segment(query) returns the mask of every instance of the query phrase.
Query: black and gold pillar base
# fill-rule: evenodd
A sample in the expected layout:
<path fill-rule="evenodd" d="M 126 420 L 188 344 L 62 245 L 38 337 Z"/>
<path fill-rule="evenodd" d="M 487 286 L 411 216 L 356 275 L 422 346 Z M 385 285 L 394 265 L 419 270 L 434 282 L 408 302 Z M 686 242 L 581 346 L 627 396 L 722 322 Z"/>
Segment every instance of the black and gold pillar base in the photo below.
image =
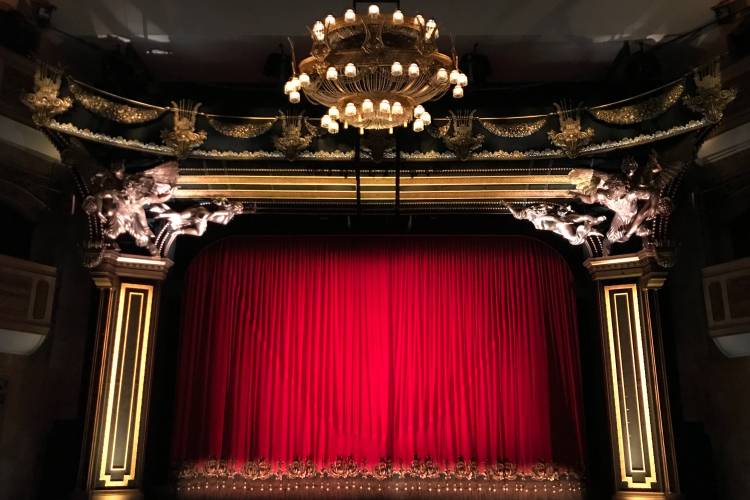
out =
<path fill-rule="evenodd" d="M 663 260 L 652 251 L 643 251 L 639 253 L 588 259 L 585 264 L 596 283 L 601 323 L 602 346 L 615 479 L 615 500 L 672 499 L 679 497 L 670 417 L 664 368 L 656 294 L 666 280 L 666 271 L 656 263 Z"/>
<path fill-rule="evenodd" d="M 120 500 L 142 498 L 141 487 L 151 377 L 160 285 L 172 263 L 169 259 L 124 254 L 106 250 L 100 264 L 91 271 L 94 282 L 100 290 L 99 318 L 89 406 L 89 430 L 83 456 L 85 477 L 84 486 L 89 498 Z"/>

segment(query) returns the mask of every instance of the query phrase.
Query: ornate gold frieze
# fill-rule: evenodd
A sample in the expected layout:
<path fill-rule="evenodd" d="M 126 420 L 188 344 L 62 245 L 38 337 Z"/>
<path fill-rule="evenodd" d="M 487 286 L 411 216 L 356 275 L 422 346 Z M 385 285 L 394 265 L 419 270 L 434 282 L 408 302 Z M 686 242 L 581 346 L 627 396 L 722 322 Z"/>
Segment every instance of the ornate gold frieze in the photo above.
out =
<path fill-rule="evenodd" d="M 52 130 L 102 144 L 154 154 L 167 155 L 171 153 L 170 149 L 161 144 L 147 143 L 118 136 L 112 136 L 92 131 L 86 128 L 80 128 L 70 123 L 63 123 L 51 120 L 46 126 Z M 705 119 L 690 121 L 686 123 L 652 133 L 592 144 L 581 149 L 581 154 L 599 153 L 644 145 L 693 131 L 706 126 L 709 122 Z M 565 154 L 559 149 L 508 151 L 499 149 L 490 151 L 484 150 L 476 152 L 468 159 L 475 161 L 519 160 L 562 158 Z M 189 157 L 210 160 L 263 160 L 284 159 L 283 154 L 277 151 L 258 150 L 254 151 L 205 150 L 197 149 L 190 153 Z M 303 151 L 298 155 L 298 159 L 321 161 L 350 161 L 354 159 L 354 151 Z M 401 159 L 407 161 L 449 161 L 456 160 L 455 153 L 430 150 L 432 151 L 401 152 Z"/>
<path fill-rule="evenodd" d="M 164 109 L 153 107 L 137 107 L 115 102 L 89 91 L 69 78 L 68 84 L 68 88 L 75 98 L 76 101 L 89 111 L 103 117 L 119 123 L 130 124 L 137 124 L 152 121 L 158 118 L 164 113 Z"/>
<path fill-rule="evenodd" d="M 701 71 L 695 70 L 694 79 L 696 95 L 685 95 L 682 102 L 691 110 L 702 114 L 709 123 L 717 123 L 722 119 L 724 110 L 736 97 L 737 93 L 737 89 L 733 88 L 727 89 L 722 89 L 722 81 L 720 67 L 720 65 L 718 61 Z"/>
<path fill-rule="evenodd" d="M 246 120 L 242 123 L 231 123 L 219 120 L 213 117 L 208 117 L 208 122 L 215 130 L 223 135 L 230 137 L 243 139 L 254 138 L 263 134 L 270 130 L 277 121 L 276 117 L 270 119 L 256 120 Z"/>
<path fill-rule="evenodd" d="M 527 121 L 497 121 L 490 119 L 478 118 L 483 127 L 495 136 L 507 138 L 518 138 L 527 137 L 539 131 L 547 123 L 547 117 L 544 117 Z"/>
<path fill-rule="evenodd" d="M 684 93 L 685 87 L 683 82 L 679 82 L 660 95 L 645 100 L 640 103 L 613 108 L 593 108 L 588 111 L 597 119 L 606 123 L 620 125 L 629 125 L 643 122 L 657 117 L 665 112 L 678 102 Z"/>
<path fill-rule="evenodd" d="M 60 97 L 59 94 L 61 83 L 61 72 L 43 64 L 37 66 L 34 76 L 34 91 L 25 94 L 21 97 L 21 101 L 32 111 L 32 119 L 37 126 L 46 126 L 54 117 L 67 111 L 73 105 L 73 100 L 70 96 Z"/>
<path fill-rule="evenodd" d="M 177 158 L 182 159 L 188 157 L 190 152 L 204 143 L 207 137 L 207 133 L 202 130 L 195 131 L 196 115 L 201 103 L 194 104 L 189 101 L 181 101 L 179 104 L 173 101 L 172 103 L 173 119 L 173 126 L 172 130 L 162 130 L 161 135 L 165 145 L 168 147 Z"/>
<path fill-rule="evenodd" d="M 557 111 L 560 127 L 560 131 L 549 131 L 548 136 L 551 143 L 561 149 L 568 158 L 574 158 L 579 155 L 583 147 L 589 144 L 594 135 L 594 130 L 591 128 L 582 129 L 581 124 L 580 107 L 574 110 L 566 109 L 556 103 L 554 105 Z"/>

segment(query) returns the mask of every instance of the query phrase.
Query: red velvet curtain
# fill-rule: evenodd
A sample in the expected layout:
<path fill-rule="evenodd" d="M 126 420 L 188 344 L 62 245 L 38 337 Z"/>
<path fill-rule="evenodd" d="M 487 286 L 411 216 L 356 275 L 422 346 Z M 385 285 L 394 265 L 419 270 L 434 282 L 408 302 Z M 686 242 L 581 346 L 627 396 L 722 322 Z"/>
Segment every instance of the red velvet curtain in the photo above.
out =
<path fill-rule="evenodd" d="M 243 461 L 263 458 L 273 464 L 308 457 L 321 467 L 348 455 L 367 465 L 388 457 L 396 464 L 409 464 L 416 456 L 449 466 L 460 457 L 486 464 L 509 460 L 524 468 L 543 460 L 578 467 L 583 460 L 576 316 L 572 274 L 560 254 L 532 239 L 501 237 L 276 237 L 227 239 L 205 250 L 191 265 L 186 280 L 182 325 L 173 456 L 177 462 L 215 458 Z"/>

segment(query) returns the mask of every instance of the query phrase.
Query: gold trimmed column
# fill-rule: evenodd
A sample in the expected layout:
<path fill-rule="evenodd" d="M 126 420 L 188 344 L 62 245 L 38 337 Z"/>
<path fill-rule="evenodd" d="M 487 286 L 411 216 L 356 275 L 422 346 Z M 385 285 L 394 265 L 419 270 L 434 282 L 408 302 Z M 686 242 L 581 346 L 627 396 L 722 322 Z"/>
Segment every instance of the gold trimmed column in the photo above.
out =
<path fill-rule="evenodd" d="M 105 250 L 100 264 L 91 271 L 94 282 L 100 290 L 99 318 L 89 401 L 89 430 L 83 456 L 85 477 L 85 488 L 89 498 L 106 498 L 111 500 L 140 499 L 149 402 L 150 387 L 160 285 L 172 264 L 168 259 L 125 254 Z"/>
<path fill-rule="evenodd" d="M 658 311 L 657 292 L 666 280 L 666 271 L 657 264 L 656 253 L 643 251 L 639 253 L 587 259 L 585 264 L 596 283 L 601 324 L 602 346 L 615 480 L 615 500 L 677 499 L 679 489 L 674 458 L 674 451 Z"/>

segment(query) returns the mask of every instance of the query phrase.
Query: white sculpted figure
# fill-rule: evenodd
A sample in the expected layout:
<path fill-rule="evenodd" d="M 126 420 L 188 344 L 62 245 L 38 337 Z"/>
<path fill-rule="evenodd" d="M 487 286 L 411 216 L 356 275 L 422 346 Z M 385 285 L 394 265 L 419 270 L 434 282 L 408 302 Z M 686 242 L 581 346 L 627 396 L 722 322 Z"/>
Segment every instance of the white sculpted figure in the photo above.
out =
<path fill-rule="evenodd" d="M 596 217 L 590 215 L 575 213 L 570 206 L 562 206 L 546 203 L 539 203 L 516 211 L 509 205 L 505 205 L 516 219 L 530 221 L 536 229 L 551 231 L 563 237 L 573 245 L 582 245 L 588 236 L 601 235 L 593 227 L 605 221 L 606 217 L 602 216 Z"/>
<path fill-rule="evenodd" d="M 122 167 L 109 175 L 96 175 L 95 180 L 103 189 L 107 183 L 114 184 L 84 199 L 82 206 L 85 212 L 90 215 L 96 215 L 102 223 L 102 233 L 105 238 L 113 241 L 123 234 L 130 234 L 134 239 L 137 246 L 148 249 L 153 256 L 159 252 L 154 244 L 155 236 L 149 227 L 146 214 L 146 207 L 159 206 L 161 211 L 169 208 L 163 203 L 171 198 L 176 189 L 178 167 L 176 162 L 168 162 L 143 172 L 126 176 Z"/>

